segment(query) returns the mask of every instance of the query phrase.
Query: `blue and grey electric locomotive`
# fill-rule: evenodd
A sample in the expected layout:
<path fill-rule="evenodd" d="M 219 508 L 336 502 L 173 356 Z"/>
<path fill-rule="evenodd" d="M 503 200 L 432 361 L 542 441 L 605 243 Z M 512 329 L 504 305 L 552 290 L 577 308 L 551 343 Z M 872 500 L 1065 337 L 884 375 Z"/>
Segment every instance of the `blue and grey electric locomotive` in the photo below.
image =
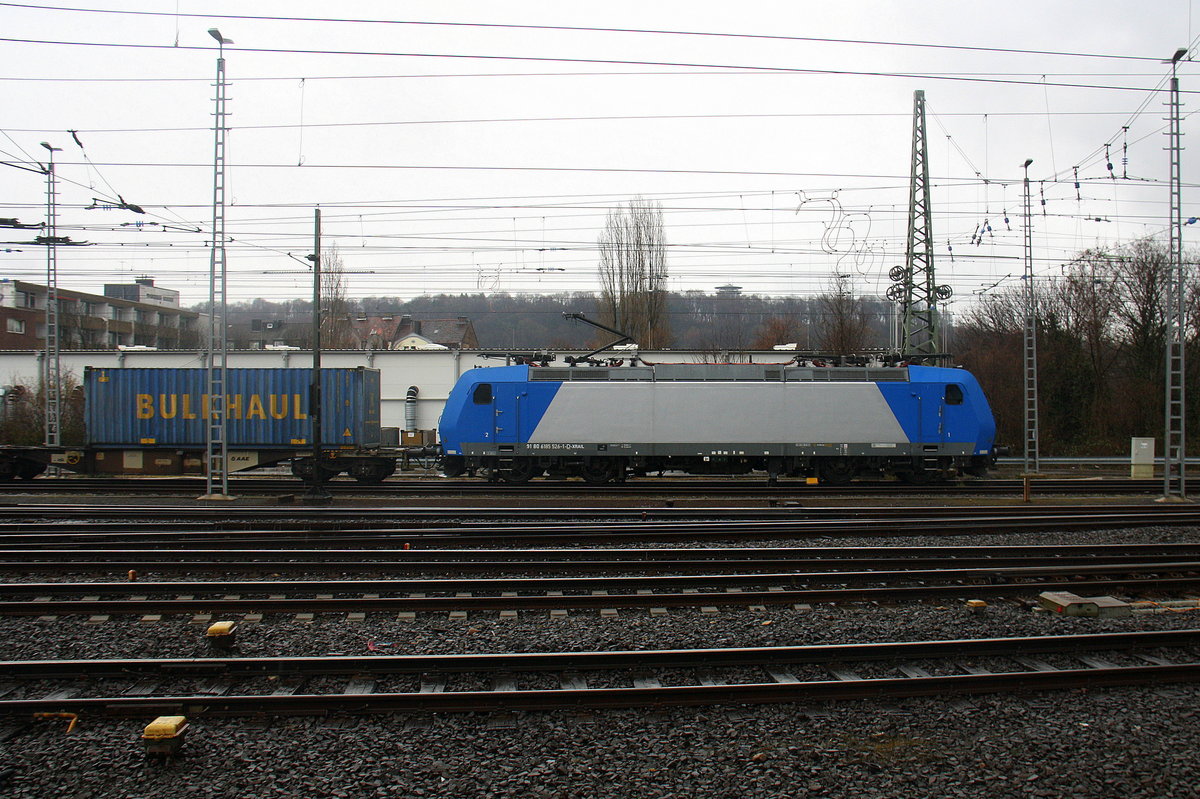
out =
<path fill-rule="evenodd" d="M 828 484 L 846 483 L 857 476 L 893 475 L 916 484 L 961 473 L 983 474 L 994 460 L 994 418 L 976 378 L 963 369 L 917 366 L 885 367 L 834 367 L 749 364 L 662 364 L 653 366 L 560 368 L 515 366 L 473 369 L 462 376 L 450 393 L 439 425 L 448 476 L 480 470 L 510 482 L 523 482 L 543 474 L 581 477 L 589 482 L 603 483 L 653 471 L 674 470 L 697 474 L 740 474 L 763 470 L 773 479 L 779 476 L 817 477 Z"/>

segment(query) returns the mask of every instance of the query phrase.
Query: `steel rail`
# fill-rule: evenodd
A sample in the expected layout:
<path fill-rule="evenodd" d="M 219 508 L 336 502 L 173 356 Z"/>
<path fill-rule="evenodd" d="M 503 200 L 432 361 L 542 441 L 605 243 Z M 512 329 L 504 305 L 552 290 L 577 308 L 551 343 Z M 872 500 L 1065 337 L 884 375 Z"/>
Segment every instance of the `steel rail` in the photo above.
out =
<path fill-rule="evenodd" d="M 338 598 L 201 598 L 101 600 L 48 600 L 0 601 L 0 615 L 142 614 L 253 613 L 303 613 L 534 610 L 769 605 L 835 602 L 868 602 L 931 599 L 957 599 L 1035 595 L 1044 591 L 1070 590 L 1076 593 L 1098 591 L 1132 593 L 1200 588 L 1200 576 L 1164 576 L 1160 577 L 948 585 L 930 585 L 725 592 L 721 591 L 666 594 L 623 594 L 543 596 L 350 597 Z"/>
<path fill-rule="evenodd" d="M 68 560 L 0 560 L 0 573 L 124 573 L 136 571 L 140 580 L 148 573 L 195 572 L 199 571 L 292 573 L 415 573 L 466 574 L 495 572 L 533 574 L 563 572 L 606 573 L 674 571 L 681 574 L 790 567 L 810 571 L 838 571 L 857 566 L 878 571 L 945 567 L 950 564 L 962 568 L 996 568 L 1045 564 L 1048 560 L 1034 556 L 871 558 L 786 559 L 782 558 L 738 558 L 723 562 L 711 559 L 521 561 L 509 559 L 456 561 L 436 560 L 268 560 L 261 557 L 262 553 L 232 555 L 225 559 L 186 559 L 191 553 L 167 561 L 148 559 L 81 560 L 76 553 Z M 1178 554 L 1142 555 L 1122 556 L 1084 555 L 1054 556 L 1050 562 L 1057 565 L 1132 564 L 1168 564 L 1179 560 Z M 45 558 L 45 552 L 27 552 L 30 557 Z M 1200 556 L 1200 552 L 1187 552 L 1190 557 Z"/>
<path fill-rule="evenodd" d="M 95 595 L 103 597 L 134 594 L 259 592 L 266 593 L 314 594 L 323 592 L 356 593 L 495 592 L 510 591 L 584 591 L 604 589 L 649 590 L 671 590 L 766 585 L 861 584 L 865 583 L 993 581 L 1001 579 L 1182 573 L 1200 574 L 1200 561 L 1111 563 L 1074 565 L 1066 564 L 1008 567 L 875 570 L 633 576 L 501 578 L 302 580 L 84 582 L 0 583 L 0 598 L 27 595 Z"/>
<path fill-rule="evenodd" d="M 582 688 L 441 692 L 242 695 L 227 696 L 47 697 L 36 699 L 0 699 L 0 714 L 22 715 L 40 712 L 64 712 L 146 716 L 153 713 L 208 714 L 271 714 L 333 712 L 536 710 L 698 705 L 702 704 L 816 701 L 1110 686 L 1192 681 L 1200 677 L 1200 663 L 1172 663 L 1160 660 L 1153 666 L 1090 666 L 1086 668 L 857 679 L 620 688 Z M 610 668 L 628 668 L 642 656 L 642 667 L 661 667 L 665 662 L 697 668 L 748 663 L 747 657 L 763 662 L 825 662 L 857 659 L 851 654 L 820 654 L 804 646 L 781 661 L 731 650 L 727 660 L 717 650 L 635 653 L 559 653 L 575 666 L 553 666 L 546 659 L 556 655 L 465 655 L 478 661 L 500 658 L 489 669 L 513 672 L 519 659 L 526 658 L 525 669 L 602 668 L 603 658 L 610 658 Z M 903 657 L 929 657 L 940 648 L 946 657 L 968 657 L 974 652 L 1014 657 L 1036 652 L 1176 646 L 1189 644 L 1195 640 L 1185 635 L 1172 644 L 1162 643 L 1089 645 L 1074 640 L 1064 649 L 1045 649 L 1034 639 L 985 639 L 981 641 L 921 642 L 910 644 L 850 645 L 860 647 L 894 647 L 893 654 L 885 655 L 880 648 L 856 658 L 869 660 Z M 443 671 L 430 664 L 435 656 L 417 656 L 405 666 L 363 664 L 364 669 Z M 462 665 L 443 670 L 462 670 Z M 1000 640 L 1005 648 L 995 648 Z"/>
<path fill-rule="evenodd" d="M 876 518 L 905 517 L 917 512 L 930 516 L 949 515 L 975 511 L 1008 514 L 1069 514 L 1084 510 L 1114 512 L 1131 511 L 1190 514 L 1195 510 L 1189 506 L 1129 502 L 1096 504 L 1068 503 L 1059 504 L 941 505 L 803 505 L 795 503 L 767 506 L 756 505 L 707 507 L 641 506 L 502 506 L 474 507 L 453 505 L 431 506 L 317 506 L 300 508 L 284 505 L 224 506 L 217 509 L 187 505 L 120 505 L 105 503 L 0 505 L 0 512 L 8 519 L 55 517 L 54 523 L 0 522 L 0 529 L 14 527 L 50 530 L 71 525 L 83 511 L 96 511 L 97 518 L 86 521 L 89 528 L 125 529 L 151 525 L 156 518 L 175 520 L 182 526 L 203 530 L 244 517 L 251 521 L 264 522 L 276 519 L 317 528 L 350 520 L 366 525 L 377 524 L 395 526 L 397 517 L 404 517 L 406 526 L 425 526 L 439 514 L 473 518 L 459 523 L 527 523 L 529 519 L 580 523 L 589 519 L 705 521 L 724 519 L 748 520 L 844 517 Z M 102 521 L 99 517 L 118 517 L 116 521 Z"/>
<path fill-rule="evenodd" d="M 518 496 L 593 495 L 604 493 L 620 496 L 654 496 L 692 492 L 733 496 L 837 496 L 842 495 L 895 496 L 926 494 L 1021 494 L 1025 484 L 1023 479 L 959 479 L 916 486 L 896 481 L 864 480 L 845 485 L 810 485 L 800 480 L 782 480 L 771 485 L 763 477 L 716 480 L 694 479 L 657 480 L 638 477 L 624 483 L 594 485 L 583 482 L 537 480 L 521 484 L 474 481 L 403 479 L 365 485 L 349 480 L 335 480 L 324 485 L 339 495 L 448 495 L 494 494 Z M 66 478 L 0 483 L 0 494 L 39 494 L 118 493 L 128 495 L 190 494 L 203 486 L 203 478 Z M 1161 481 L 1115 477 L 1090 476 L 1034 478 L 1029 483 L 1038 493 L 1146 494 L 1161 493 Z M 259 495 L 302 490 L 306 484 L 290 478 L 241 477 L 229 480 L 240 495 Z"/>
<path fill-rule="evenodd" d="M 163 532 L 119 536 L 111 533 L 8 534 L 0 537 L 0 549 L 77 544 L 81 541 L 104 542 L 124 548 L 137 542 L 178 543 L 205 541 L 209 546 L 252 543 L 258 546 L 265 540 L 281 543 L 337 542 L 340 547 L 392 541 L 425 547 L 490 539 L 511 542 L 575 542 L 585 540 L 687 540 L 703 538 L 714 540 L 825 536 L 858 536 L 889 537 L 911 535 L 950 535 L 1019 530 L 1068 530 L 1152 526 L 1200 525 L 1200 509 L 1188 512 L 1154 510 L 1134 513 L 1111 513 L 1101 512 L 1004 516 L 993 514 L 951 517 L 914 517 L 884 522 L 861 519 L 799 519 L 775 521 L 672 522 L 652 520 L 633 523 L 591 523 L 518 527 L 484 524 L 443 528 L 424 528 L 401 530 L 345 531 L 334 534 L 267 531 L 168 534 Z"/>
<path fill-rule="evenodd" d="M 583 561 L 592 564 L 656 565 L 662 563 L 736 564 L 753 562 L 826 563 L 832 560 L 909 563 L 915 560 L 962 561 L 974 559 L 985 565 L 1000 565 L 1006 560 L 1021 562 L 1036 559 L 1058 562 L 1077 557 L 1081 563 L 1107 558 L 1182 559 L 1200 554 L 1200 542 L 1164 543 L 894 546 L 883 545 L 857 546 L 638 548 L 438 549 L 277 549 L 273 548 L 170 550 L 171 562 L 186 567 L 191 563 L 178 560 L 184 556 L 218 559 L 223 566 L 229 561 L 245 561 L 256 565 L 268 557 L 267 565 L 313 561 L 332 564 L 402 565 L 446 565 L 505 564 L 554 566 Z M 134 563 L 165 556 L 161 549 L 44 549 L 4 550 L 2 554 L 15 566 L 23 566 L 25 558 L 34 561 L 55 559 L 47 565 L 78 564 L 86 558 L 113 557 L 100 561 L 106 565 Z"/>
<path fill-rule="evenodd" d="M 493 672 L 553 672 L 628 669 L 711 668 L 771 664 L 809 664 L 968 657 L 973 658 L 1039 654 L 1174 648 L 1200 646 L 1200 629 L 1084 634 L 786 646 L 603 651 L 321 656 L 28 660 L 0 661 L 0 679 L 96 678 L 131 675 L 252 677 L 256 676 L 390 674 Z"/>
<path fill-rule="evenodd" d="M 506 507 L 493 504 L 485 508 L 446 506 L 344 506 L 296 508 L 284 505 L 268 506 L 197 507 L 192 505 L 24 504 L 0 507 L 6 519 L 67 519 L 90 518 L 93 524 L 104 519 L 115 519 L 116 526 L 133 526 L 141 520 L 167 520 L 180 525 L 191 522 L 207 529 L 212 523 L 193 520 L 217 520 L 226 526 L 241 518 L 263 527 L 276 521 L 313 529 L 352 522 L 365 525 L 370 520 L 395 527 L 395 519 L 405 519 L 409 528 L 424 520 L 467 516 L 477 523 L 526 523 L 530 520 L 627 520 L 793 520 L 835 516 L 872 519 L 913 516 L 934 517 L 975 512 L 1009 516 L 1046 515 L 1067 515 L 1084 510 L 1111 513 L 1138 511 L 1145 514 L 1197 516 L 1197 509 L 1187 505 L 1122 504 L 1118 505 L 997 505 L 977 507 L 913 505 L 869 506 L 849 508 L 788 505 L 769 507 L 657 507 L 653 508 L 591 507 Z"/>
<path fill-rule="evenodd" d="M 1179 665 L 1090 668 L 1049 672 L 1033 671 L 903 678 L 660 687 L 409 693 L 256 695 L 242 696 L 197 696 L 0 700 L 0 713 L 22 715 L 43 712 L 64 712 L 143 716 L 166 714 L 199 715 L 306 715 L 314 713 L 545 711 L 568 709 L 614 709 L 647 707 L 816 702 L 877 698 L 893 698 L 1061 689 L 1070 689 L 1192 682 L 1200 678 L 1200 662 Z"/>

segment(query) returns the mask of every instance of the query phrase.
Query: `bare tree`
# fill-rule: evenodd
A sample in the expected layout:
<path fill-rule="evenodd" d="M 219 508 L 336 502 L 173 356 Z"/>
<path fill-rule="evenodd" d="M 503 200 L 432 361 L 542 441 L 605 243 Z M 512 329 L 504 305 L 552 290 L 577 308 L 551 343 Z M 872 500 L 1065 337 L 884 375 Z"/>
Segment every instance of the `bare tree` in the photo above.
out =
<path fill-rule="evenodd" d="M 795 315 L 789 314 L 782 316 L 771 316 L 764 320 L 759 329 L 752 345 L 753 349 L 767 350 L 777 345 L 781 345 L 793 343 L 798 344 L 807 340 L 808 330 Z"/>
<path fill-rule="evenodd" d="M 60 297 L 58 301 L 58 330 L 60 347 L 65 350 L 83 349 L 88 346 L 89 340 L 88 332 L 85 328 L 85 317 L 81 310 L 81 305 L 79 301 Z"/>
<path fill-rule="evenodd" d="M 40 380 L 36 383 L 21 381 L 7 387 L 8 391 L 0 401 L 0 444 L 23 446 L 42 445 L 45 427 L 45 400 L 44 387 Z M 84 401 L 82 385 L 71 372 L 67 371 L 60 376 L 59 396 L 61 400 L 60 411 L 60 433 L 62 445 L 79 446 L 84 443 Z"/>
<path fill-rule="evenodd" d="M 1116 285 L 1122 301 L 1118 313 L 1122 343 L 1131 356 L 1131 364 L 1134 369 L 1149 375 L 1161 374 L 1165 350 L 1166 322 L 1166 295 L 1170 266 L 1170 257 L 1165 246 L 1151 239 L 1141 239 L 1121 248 L 1112 260 Z"/>
<path fill-rule="evenodd" d="M 601 285 L 600 316 L 606 323 L 629 334 L 641 347 L 660 348 L 672 343 L 666 311 L 667 303 L 666 283 L 667 279 L 666 244 L 660 204 L 639 198 L 631 199 L 626 207 L 614 209 L 607 216 L 605 228 L 598 240 L 600 258 L 599 271 Z"/>
<path fill-rule="evenodd" d="M 1111 258 L 1105 251 L 1088 249 L 1078 254 L 1069 266 L 1064 277 L 1056 287 L 1061 303 L 1064 326 L 1081 343 L 1090 367 L 1097 401 L 1102 401 L 1109 373 L 1115 363 L 1118 353 L 1112 342 L 1121 302 L 1119 293 L 1113 290 Z"/>
<path fill-rule="evenodd" d="M 1023 329 L 1025 313 L 1023 286 L 1010 286 L 982 294 L 976 303 L 965 313 L 964 322 L 966 326 L 986 335 L 1000 335 L 1019 332 Z"/>
<path fill-rule="evenodd" d="M 819 338 L 822 348 L 833 354 L 850 354 L 867 347 L 869 326 L 863 299 L 854 293 L 851 275 L 837 273 L 832 278 L 827 292 L 818 297 L 822 314 L 822 330 Z"/>
<path fill-rule="evenodd" d="M 323 250 L 321 257 L 321 300 L 322 304 L 321 329 L 322 347 L 332 349 L 346 349 L 355 347 L 355 339 L 350 316 L 353 310 L 346 294 L 345 271 L 344 264 L 336 245 Z"/>

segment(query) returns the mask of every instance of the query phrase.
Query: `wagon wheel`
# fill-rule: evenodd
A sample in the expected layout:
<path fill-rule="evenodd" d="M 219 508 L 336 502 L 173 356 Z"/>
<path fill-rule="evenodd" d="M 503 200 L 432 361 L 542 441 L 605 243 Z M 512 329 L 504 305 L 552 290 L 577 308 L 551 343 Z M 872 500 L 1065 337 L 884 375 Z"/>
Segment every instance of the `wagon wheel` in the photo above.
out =
<path fill-rule="evenodd" d="M 530 458 L 515 459 L 505 468 L 499 469 L 499 477 L 507 483 L 525 483 L 540 475 L 541 471 L 537 468 L 535 459 Z"/>
<path fill-rule="evenodd" d="M 319 466 L 315 465 L 312 458 L 300 458 L 292 461 L 291 469 L 294 476 L 305 482 L 311 483 L 316 475 L 321 484 L 330 481 L 340 473 L 341 468 L 322 462 Z"/>
<path fill-rule="evenodd" d="M 28 460 L 23 460 L 17 462 L 16 469 L 16 476 L 21 479 L 26 480 L 31 480 L 44 473 L 47 468 L 47 464 L 37 462 Z"/>
<path fill-rule="evenodd" d="M 593 484 L 603 484 L 613 480 L 617 472 L 617 465 L 615 461 L 603 459 L 586 459 L 578 472 L 584 481 Z"/>
<path fill-rule="evenodd" d="M 821 481 L 830 485 L 845 485 L 850 483 L 857 473 L 857 467 L 852 458 L 828 458 L 819 466 L 819 473 Z"/>
<path fill-rule="evenodd" d="M 394 463 L 377 462 L 370 464 L 368 468 L 363 469 L 353 470 L 352 473 L 356 481 L 363 484 L 376 485 L 383 483 L 389 476 L 394 473 L 395 467 Z"/>

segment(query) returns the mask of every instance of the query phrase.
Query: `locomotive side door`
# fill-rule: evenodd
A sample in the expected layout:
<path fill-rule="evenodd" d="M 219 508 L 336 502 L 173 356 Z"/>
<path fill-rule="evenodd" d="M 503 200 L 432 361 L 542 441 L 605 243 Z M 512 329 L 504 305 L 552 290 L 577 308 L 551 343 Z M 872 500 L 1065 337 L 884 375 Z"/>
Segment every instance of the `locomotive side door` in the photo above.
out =
<path fill-rule="evenodd" d="M 510 383 L 495 383 L 493 389 L 493 407 L 494 441 L 498 443 L 517 443 L 520 439 L 520 407 L 525 394 L 524 386 Z"/>
<path fill-rule="evenodd" d="M 970 433 L 970 420 L 972 411 L 969 406 L 965 404 L 965 394 L 962 386 L 955 383 L 946 383 L 944 389 L 940 411 L 941 415 L 939 431 L 941 442 L 952 442 L 973 441 L 974 437 Z"/>

